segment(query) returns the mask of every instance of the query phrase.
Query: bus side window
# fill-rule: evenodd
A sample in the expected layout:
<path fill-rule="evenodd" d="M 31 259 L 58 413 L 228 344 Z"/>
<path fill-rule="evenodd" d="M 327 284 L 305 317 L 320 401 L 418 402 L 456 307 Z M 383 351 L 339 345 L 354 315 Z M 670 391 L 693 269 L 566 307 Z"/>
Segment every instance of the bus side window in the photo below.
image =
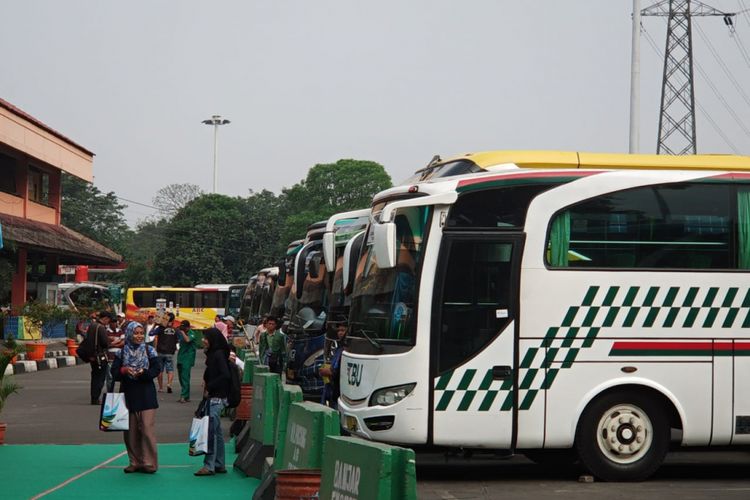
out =
<path fill-rule="evenodd" d="M 641 187 L 607 194 L 566 207 L 553 218 L 549 231 L 546 261 L 552 268 L 580 267 L 603 268 L 698 269 L 724 269 L 743 268 L 743 247 L 750 255 L 750 244 L 745 240 L 750 239 L 750 232 L 733 229 L 750 216 L 750 210 L 741 208 L 743 201 L 742 189 L 738 195 L 733 184 L 676 183 L 665 185 Z M 733 209 L 733 196 L 737 196 L 737 209 Z M 750 267 L 750 257 L 744 267 Z"/>

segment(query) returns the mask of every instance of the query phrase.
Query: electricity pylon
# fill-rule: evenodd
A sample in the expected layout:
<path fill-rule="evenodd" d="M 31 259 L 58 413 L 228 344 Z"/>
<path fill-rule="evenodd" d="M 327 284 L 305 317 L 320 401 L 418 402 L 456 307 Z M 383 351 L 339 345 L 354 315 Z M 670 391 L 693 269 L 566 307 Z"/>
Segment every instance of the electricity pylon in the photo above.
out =
<path fill-rule="evenodd" d="M 668 17 L 668 25 L 663 74 L 657 149 L 657 154 L 670 154 L 675 155 L 696 154 L 695 103 L 691 17 L 722 16 L 726 24 L 731 27 L 734 13 L 726 13 L 696 0 L 662 0 L 642 10 L 640 15 Z"/>

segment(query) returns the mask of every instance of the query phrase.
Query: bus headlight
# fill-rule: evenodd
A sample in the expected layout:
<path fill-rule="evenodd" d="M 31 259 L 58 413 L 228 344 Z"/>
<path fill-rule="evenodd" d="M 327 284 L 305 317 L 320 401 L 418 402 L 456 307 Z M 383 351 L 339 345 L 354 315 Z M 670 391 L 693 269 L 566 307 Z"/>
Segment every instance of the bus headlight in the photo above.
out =
<path fill-rule="evenodd" d="M 321 358 L 324 353 L 322 348 L 311 355 L 307 357 L 303 363 L 303 366 L 308 367 L 312 366 L 318 358 Z"/>
<path fill-rule="evenodd" d="M 386 388 L 375 391 L 371 397 L 370 400 L 369 406 L 387 406 L 395 404 L 408 396 L 414 389 L 416 385 L 415 383 L 414 383 Z"/>

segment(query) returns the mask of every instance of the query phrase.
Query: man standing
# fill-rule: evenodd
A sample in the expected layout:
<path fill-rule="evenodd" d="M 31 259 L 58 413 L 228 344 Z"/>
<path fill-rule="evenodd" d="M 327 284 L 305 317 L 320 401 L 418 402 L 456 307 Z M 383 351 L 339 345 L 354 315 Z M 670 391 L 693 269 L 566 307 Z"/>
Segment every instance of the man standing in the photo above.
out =
<path fill-rule="evenodd" d="M 163 392 L 163 373 L 167 372 L 167 392 L 172 393 L 172 384 L 174 376 L 174 355 L 176 351 L 177 341 L 177 333 L 173 327 L 173 323 L 175 318 L 174 314 L 170 312 L 166 320 L 156 330 L 154 343 L 161 365 L 161 371 L 157 377 L 159 392 Z"/>
<path fill-rule="evenodd" d="M 223 318 L 224 323 L 226 324 L 227 330 L 226 336 L 227 340 L 231 342 L 232 336 L 233 338 L 234 332 L 235 319 L 233 316 L 229 315 Z"/>
<path fill-rule="evenodd" d="M 181 388 L 181 393 L 178 402 L 182 403 L 186 403 L 190 401 L 190 382 L 191 368 L 195 365 L 196 349 L 195 343 L 196 339 L 196 334 L 190 327 L 189 321 L 183 320 L 180 325 L 179 329 L 177 330 L 179 338 L 179 348 L 177 358 L 177 368 L 179 380 Z"/>
<path fill-rule="evenodd" d="M 260 335 L 259 343 L 260 359 L 262 363 L 268 366 L 270 372 L 281 374 L 283 369 L 286 350 L 286 340 L 284 334 L 277 331 L 277 319 L 272 316 L 268 316 L 265 325 L 267 330 Z"/>
<path fill-rule="evenodd" d="M 103 309 L 98 315 L 97 321 L 92 322 L 87 331 L 85 342 L 89 344 L 90 353 L 94 353 L 88 358 L 91 368 L 90 397 L 90 404 L 95 405 L 100 404 L 100 398 L 108 370 L 107 354 L 108 344 L 108 326 L 112 319 L 111 313 Z"/>

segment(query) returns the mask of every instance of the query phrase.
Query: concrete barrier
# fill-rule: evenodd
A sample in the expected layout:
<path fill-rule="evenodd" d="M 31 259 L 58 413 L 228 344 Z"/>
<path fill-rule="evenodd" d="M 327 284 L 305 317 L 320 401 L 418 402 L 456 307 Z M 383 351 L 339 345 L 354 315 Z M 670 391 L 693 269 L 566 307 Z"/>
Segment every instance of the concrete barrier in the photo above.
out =
<path fill-rule="evenodd" d="M 272 500 L 275 496 L 275 472 L 276 468 L 275 464 L 280 462 L 283 455 L 286 444 L 287 428 L 287 424 L 292 404 L 303 401 L 303 393 L 301 387 L 296 385 L 281 384 L 279 395 L 279 406 L 277 416 L 274 458 L 269 457 L 263 467 L 261 482 L 253 494 L 253 500 Z"/>
<path fill-rule="evenodd" d="M 339 436 L 340 430 L 339 415 L 337 411 L 318 403 L 305 402 L 291 404 L 290 408 L 283 454 L 277 455 L 277 461 L 273 464 L 277 470 L 290 469 L 318 469 L 322 467 L 323 447 L 324 440 L 328 436 Z"/>
<path fill-rule="evenodd" d="M 47 358 L 36 361 L 37 365 L 37 371 L 47 370 L 54 369 L 58 368 L 57 359 L 55 358 Z"/>
<path fill-rule="evenodd" d="M 280 376 L 275 373 L 259 373 L 254 373 L 253 392 L 252 415 L 250 422 L 249 440 L 238 456 L 234 463 L 234 467 L 240 470 L 249 476 L 260 478 L 262 474 L 262 467 L 265 458 L 273 455 L 279 397 Z"/>
<path fill-rule="evenodd" d="M 366 441 L 357 438 L 330 436 L 325 439 L 321 485 L 319 497 L 334 500 L 407 500 L 416 499 L 416 483 L 415 456 L 413 450 L 384 444 Z"/>

